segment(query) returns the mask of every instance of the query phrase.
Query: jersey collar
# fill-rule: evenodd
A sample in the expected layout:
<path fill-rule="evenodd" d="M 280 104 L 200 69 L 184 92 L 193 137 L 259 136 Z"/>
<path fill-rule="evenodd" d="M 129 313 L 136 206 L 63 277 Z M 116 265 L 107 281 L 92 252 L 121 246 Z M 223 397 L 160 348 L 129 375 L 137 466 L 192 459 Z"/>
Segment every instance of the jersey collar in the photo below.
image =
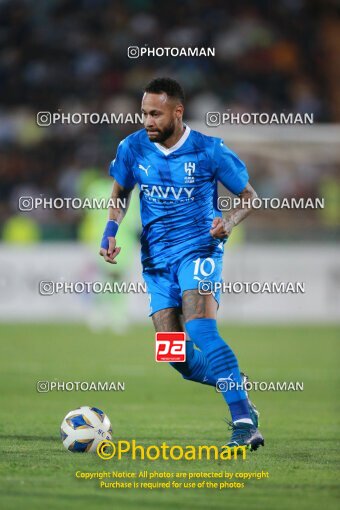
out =
<path fill-rule="evenodd" d="M 169 148 L 167 148 L 158 143 L 153 144 L 158 148 L 156 149 L 160 150 L 164 155 L 168 155 L 179 149 L 186 141 L 189 136 L 191 130 L 189 126 L 185 124 L 185 130 L 183 134 L 176 144 L 173 146 Z"/>

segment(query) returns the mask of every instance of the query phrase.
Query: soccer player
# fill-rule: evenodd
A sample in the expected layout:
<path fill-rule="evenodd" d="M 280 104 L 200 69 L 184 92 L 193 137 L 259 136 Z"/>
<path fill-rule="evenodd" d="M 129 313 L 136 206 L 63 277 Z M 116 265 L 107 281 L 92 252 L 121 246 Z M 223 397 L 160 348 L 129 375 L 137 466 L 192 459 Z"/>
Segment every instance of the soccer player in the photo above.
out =
<path fill-rule="evenodd" d="M 249 203 L 257 195 L 249 183 L 247 170 L 243 162 L 220 139 L 204 135 L 183 124 L 184 96 L 181 86 L 171 78 L 159 78 L 153 80 L 146 86 L 142 100 L 142 111 L 145 128 L 137 131 L 121 141 L 109 171 L 114 180 L 112 195 L 113 203 L 118 205 L 118 199 L 126 199 L 126 208 L 110 208 L 108 221 L 101 244 L 100 254 L 109 264 L 116 264 L 121 248 L 116 245 L 116 234 L 127 209 L 131 191 L 137 183 L 140 190 L 140 207 L 143 229 L 141 237 L 141 256 L 144 276 L 150 300 L 150 314 L 157 332 L 172 332 L 183 331 L 181 320 L 182 314 L 188 338 L 186 345 L 186 362 L 170 364 L 186 379 L 215 386 L 218 381 L 233 382 L 222 394 L 230 410 L 232 434 L 228 446 L 245 446 L 254 451 L 265 442 L 258 428 L 258 413 L 250 401 L 243 387 L 244 377 L 240 372 L 235 354 L 219 335 L 216 318 L 220 295 L 217 289 L 214 293 L 214 284 L 221 281 L 224 245 L 233 230 L 251 211 L 250 207 L 238 206 L 226 220 L 217 208 L 217 186 L 218 180 L 229 190 Z M 210 282 L 212 293 L 200 292 L 201 280 Z"/>

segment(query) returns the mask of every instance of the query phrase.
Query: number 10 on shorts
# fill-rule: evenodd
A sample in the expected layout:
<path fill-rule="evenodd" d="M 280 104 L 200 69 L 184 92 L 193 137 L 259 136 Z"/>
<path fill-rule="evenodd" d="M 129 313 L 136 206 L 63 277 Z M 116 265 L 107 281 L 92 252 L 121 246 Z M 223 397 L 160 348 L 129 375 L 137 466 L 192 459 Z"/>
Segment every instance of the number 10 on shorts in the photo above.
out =
<path fill-rule="evenodd" d="M 158 332 L 155 337 L 156 343 L 156 353 L 155 358 L 157 362 L 185 362 L 186 358 L 186 337 L 185 332 Z"/>

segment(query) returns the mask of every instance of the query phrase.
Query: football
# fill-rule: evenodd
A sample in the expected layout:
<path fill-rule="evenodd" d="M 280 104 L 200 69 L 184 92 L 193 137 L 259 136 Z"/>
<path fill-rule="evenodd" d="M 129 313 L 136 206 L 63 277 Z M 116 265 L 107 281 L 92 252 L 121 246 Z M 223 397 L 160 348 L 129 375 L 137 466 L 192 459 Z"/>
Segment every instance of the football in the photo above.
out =
<path fill-rule="evenodd" d="M 62 421 L 60 433 L 63 445 L 68 450 L 72 452 L 95 452 L 99 442 L 106 439 L 112 440 L 112 429 L 110 421 L 107 415 L 101 410 L 95 407 L 83 406 L 69 412 Z"/>

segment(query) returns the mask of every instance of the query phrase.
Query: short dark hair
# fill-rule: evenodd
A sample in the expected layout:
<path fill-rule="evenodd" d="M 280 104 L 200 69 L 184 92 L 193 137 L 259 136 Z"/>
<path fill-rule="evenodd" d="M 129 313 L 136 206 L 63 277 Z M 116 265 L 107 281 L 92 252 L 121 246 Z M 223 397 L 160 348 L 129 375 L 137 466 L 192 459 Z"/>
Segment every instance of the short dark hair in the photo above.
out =
<path fill-rule="evenodd" d="M 178 99 L 183 105 L 185 100 L 184 92 L 182 88 L 178 82 L 170 78 L 156 78 L 149 82 L 147 86 L 145 87 L 144 92 L 149 93 L 153 93 L 157 94 L 166 93 L 169 97 Z"/>

